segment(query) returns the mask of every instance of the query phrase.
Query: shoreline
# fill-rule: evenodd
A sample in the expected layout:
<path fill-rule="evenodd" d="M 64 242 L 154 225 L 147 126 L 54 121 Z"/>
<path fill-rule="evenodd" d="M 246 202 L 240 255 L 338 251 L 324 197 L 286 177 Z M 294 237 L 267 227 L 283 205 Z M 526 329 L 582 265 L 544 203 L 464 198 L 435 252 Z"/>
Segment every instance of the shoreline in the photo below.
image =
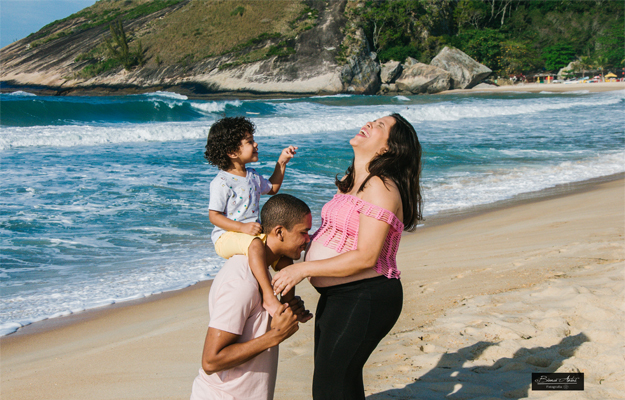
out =
<path fill-rule="evenodd" d="M 199 94 L 182 87 L 157 86 L 149 87 L 114 87 L 98 86 L 90 88 L 78 88 L 66 89 L 33 85 L 17 85 L 3 80 L 0 84 L 0 93 L 7 94 L 20 91 L 36 94 L 38 96 L 74 96 L 78 97 L 85 96 L 93 96 L 97 97 L 133 95 L 152 93 L 158 91 L 170 92 L 186 96 L 191 100 L 258 100 L 293 99 L 322 96 L 352 95 L 344 92 L 332 93 L 318 93 L 262 92 L 222 92 Z M 599 92 L 625 90 L 625 82 L 600 82 L 598 83 L 552 84 L 540 83 L 522 83 L 511 85 L 480 87 L 475 87 L 471 89 L 456 89 L 442 91 L 431 95 L 495 93 L 502 92 L 525 92 L 534 93 L 547 92 L 558 93 L 582 91 Z M 365 96 L 390 96 L 388 97 L 416 95 L 412 93 L 394 92 L 385 94 L 361 95 Z"/>
<path fill-rule="evenodd" d="M 598 184 L 625 179 L 625 172 L 581 181 L 556 185 L 556 186 L 536 191 L 521 193 L 510 198 L 457 210 L 446 210 L 430 216 L 419 226 L 415 232 L 404 232 L 402 236 L 410 236 L 422 230 L 451 223 L 478 216 L 491 212 L 543 200 L 558 198 L 577 193 L 581 193 L 593 190 Z M 120 308 L 137 306 L 148 302 L 165 300 L 186 291 L 203 290 L 209 290 L 212 279 L 207 279 L 187 286 L 183 288 L 161 292 L 133 300 L 123 301 L 88 309 L 62 316 L 44 319 L 25 325 L 13 332 L 0 336 L 0 341 L 4 338 L 33 335 L 50 331 L 86 321 L 104 317 Z"/>
<path fill-rule="evenodd" d="M 474 94 L 481 93 L 519 92 L 538 93 L 544 92 L 549 93 L 559 93 L 583 91 L 587 91 L 592 93 L 612 91 L 625 90 L 625 82 L 600 82 L 596 83 L 580 83 L 564 84 L 560 83 L 556 84 L 552 83 L 548 84 L 544 83 L 521 83 L 513 85 L 507 85 L 487 87 L 475 87 L 471 89 L 459 89 L 443 91 L 437 94 Z"/>
<path fill-rule="evenodd" d="M 365 385 L 368 393 L 381 400 L 394 389 L 406 390 L 419 377 L 442 379 L 436 371 L 451 372 L 431 365 L 448 352 L 455 353 L 454 347 L 433 336 L 440 325 L 453 331 L 458 324 L 455 310 L 471 300 L 483 305 L 483 296 L 494 301 L 508 292 L 523 299 L 551 290 L 539 286 L 581 273 L 598 278 L 608 267 L 613 269 L 623 264 L 624 212 L 623 208 L 625 181 L 621 173 L 603 182 L 592 181 L 573 185 L 540 197 L 465 216 L 436 225 L 432 223 L 403 238 L 398 257 L 404 289 L 404 310 L 394 329 L 380 344 L 365 367 Z M 76 314 L 78 322 L 34 332 L 35 324 L 31 325 L 32 334 L 9 335 L 0 338 L 2 349 L 2 394 L 8 398 L 33 399 L 105 399 L 120 398 L 187 399 L 198 368 L 208 320 L 207 301 L 209 281 L 205 283 L 139 300 L 135 304 Z M 298 333 L 281 345 L 276 399 L 310 398 L 313 324 L 302 324 Z M 318 295 L 308 283 L 298 285 L 298 292 L 313 312 Z M 547 337 L 540 340 L 541 330 L 531 346 L 552 346 Z M 468 338 L 479 340 L 478 336 L 464 334 L 461 348 L 472 348 Z M 526 301 L 508 301 L 514 310 L 521 310 Z M 606 366 L 619 371 L 619 363 Z M 547 323 L 555 317 L 547 315 L 543 318 Z M 549 313 L 559 313 L 558 308 L 551 307 Z M 596 333 L 586 332 L 591 339 Z M 535 287 L 538 292 L 526 291 Z"/>

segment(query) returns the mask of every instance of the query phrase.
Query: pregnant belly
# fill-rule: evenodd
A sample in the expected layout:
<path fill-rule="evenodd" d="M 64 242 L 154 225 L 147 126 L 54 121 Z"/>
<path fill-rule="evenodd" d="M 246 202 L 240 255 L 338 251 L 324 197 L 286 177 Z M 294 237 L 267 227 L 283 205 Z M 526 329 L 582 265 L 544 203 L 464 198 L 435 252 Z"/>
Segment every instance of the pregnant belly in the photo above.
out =
<path fill-rule="evenodd" d="M 313 277 L 309 278 L 312 285 L 316 287 L 325 287 L 332 286 L 374 277 L 379 276 L 379 274 L 372 268 L 367 268 L 367 269 L 354 275 L 343 277 Z M 309 249 L 305 257 L 305 261 L 311 261 L 327 259 L 338 256 L 340 254 L 333 249 L 323 246 L 322 241 L 313 241 L 310 245 Z"/>

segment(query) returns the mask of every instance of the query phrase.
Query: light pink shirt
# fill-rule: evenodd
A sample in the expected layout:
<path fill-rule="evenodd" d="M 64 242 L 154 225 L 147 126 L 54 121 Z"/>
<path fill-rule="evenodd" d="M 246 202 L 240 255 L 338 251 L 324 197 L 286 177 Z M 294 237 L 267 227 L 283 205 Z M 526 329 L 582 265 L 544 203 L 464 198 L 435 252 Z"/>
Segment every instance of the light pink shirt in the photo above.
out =
<path fill-rule="evenodd" d="M 209 327 L 232 333 L 240 336 L 237 342 L 242 343 L 263 335 L 270 329 L 271 316 L 264 310 L 258 284 L 251 271 L 247 257 L 239 254 L 228 259 L 217 275 L 211 287 L 209 295 L 209 308 L 210 318 Z M 201 368 L 193 384 L 191 400 L 227 399 L 264 400 L 273 399 L 277 372 L 278 356 L 278 345 L 266 350 L 249 361 L 231 369 L 208 375 Z"/>

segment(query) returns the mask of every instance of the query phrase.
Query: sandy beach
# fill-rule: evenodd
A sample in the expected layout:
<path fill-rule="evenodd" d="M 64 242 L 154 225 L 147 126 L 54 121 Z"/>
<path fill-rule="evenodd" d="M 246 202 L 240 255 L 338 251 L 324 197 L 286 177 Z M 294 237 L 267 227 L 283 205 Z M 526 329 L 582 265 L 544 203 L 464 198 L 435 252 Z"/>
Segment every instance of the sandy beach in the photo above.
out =
<path fill-rule="evenodd" d="M 622 174 L 609 180 L 576 184 L 455 215 L 443 216 L 426 221 L 425 226 L 403 237 L 399 257 L 405 296 L 401 319 L 371 357 L 365 368 L 365 388 L 370 399 L 494 399 L 499 398 L 620 399 L 625 386 L 623 347 L 625 340 L 624 260 L 625 256 L 625 181 Z M 150 297 L 146 299 L 37 323 L 1 338 L 1 398 L 6 399 L 188 399 L 197 372 L 208 319 L 207 300 L 209 281 L 186 289 Z M 313 324 L 303 324 L 298 333 L 281 345 L 276 399 L 309 399 L 312 370 Z M 529 389 L 532 372 L 585 372 L 584 392 L 533 392 Z M 313 312 L 318 296 L 306 281 L 298 286 L 298 291 Z"/>
<path fill-rule="evenodd" d="M 617 90 L 625 90 L 625 82 L 600 82 L 598 83 L 581 83 L 563 84 L 527 83 L 522 83 L 514 85 L 504 85 L 500 86 L 480 84 L 471 89 L 459 89 L 442 92 L 444 94 L 473 93 L 480 92 L 529 92 L 534 93 L 547 92 L 556 93 L 580 91 L 597 92 L 603 92 Z"/>

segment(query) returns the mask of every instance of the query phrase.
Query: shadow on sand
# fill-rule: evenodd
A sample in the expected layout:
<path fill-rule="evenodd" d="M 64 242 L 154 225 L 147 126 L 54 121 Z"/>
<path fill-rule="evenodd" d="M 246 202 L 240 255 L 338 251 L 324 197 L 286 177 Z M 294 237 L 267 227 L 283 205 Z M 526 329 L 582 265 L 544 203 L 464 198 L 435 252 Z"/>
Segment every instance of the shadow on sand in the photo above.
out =
<path fill-rule="evenodd" d="M 590 340 L 585 334 L 581 333 L 577 335 L 566 337 L 558 344 L 548 347 L 522 348 L 515 352 L 512 358 L 501 358 L 489 366 L 463 367 L 466 362 L 478 359 L 488 347 L 499 345 L 491 342 L 480 342 L 452 353 L 443 354 L 436 366 L 414 382 L 401 389 L 393 389 L 368 396 L 367 400 L 406 399 L 432 400 L 440 399 L 519 399 L 528 397 L 532 372 L 556 372 L 566 359 L 572 357 L 581 344 Z"/>

